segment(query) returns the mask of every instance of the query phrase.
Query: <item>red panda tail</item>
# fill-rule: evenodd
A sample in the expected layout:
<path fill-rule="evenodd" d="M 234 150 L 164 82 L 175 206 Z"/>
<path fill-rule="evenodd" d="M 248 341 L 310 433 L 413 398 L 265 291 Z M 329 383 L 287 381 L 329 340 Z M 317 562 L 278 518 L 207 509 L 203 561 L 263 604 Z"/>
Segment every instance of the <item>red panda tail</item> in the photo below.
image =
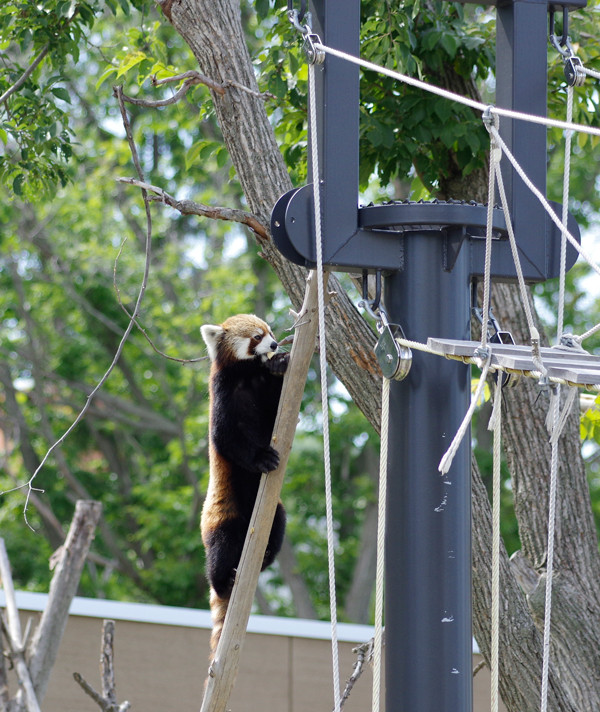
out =
<path fill-rule="evenodd" d="M 210 651 L 209 662 L 212 662 L 215 656 L 217 648 L 220 638 L 228 606 L 230 596 L 228 594 L 227 598 L 221 598 L 211 587 L 210 600 L 210 607 L 213 624 L 212 632 L 210 642 Z"/>

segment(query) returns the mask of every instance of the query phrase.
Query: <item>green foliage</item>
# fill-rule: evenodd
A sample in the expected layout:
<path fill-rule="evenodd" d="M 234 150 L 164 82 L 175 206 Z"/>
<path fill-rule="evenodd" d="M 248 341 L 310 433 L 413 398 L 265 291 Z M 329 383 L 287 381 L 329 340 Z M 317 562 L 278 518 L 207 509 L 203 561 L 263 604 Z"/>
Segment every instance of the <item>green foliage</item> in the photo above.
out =
<path fill-rule="evenodd" d="M 126 95 L 160 100 L 171 96 L 181 83 L 152 84 L 197 68 L 189 50 L 149 0 L 50 1 L 36 4 L 8 0 L 0 12 L 0 94 L 10 89 L 46 46 L 48 54 L 19 89 L 0 105 L 0 181 L 13 201 L 0 203 L 0 394 L 3 467 L 0 490 L 26 482 L 50 443 L 67 429 L 112 358 L 127 322 L 112 283 L 116 279 L 124 305 L 133 308 L 144 267 L 145 213 L 137 190 L 115 182 L 115 177 L 135 175 L 111 86 L 122 83 Z M 117 367 L 84 421 L 41 472 L 35 484 L 45 490 L 41 501 L 66 528 L 77 496 L 100 498 L 105 516 L 94 545 L 95 563 L 87 566 L 80 589 L 83 594 L 185 605 L 208 605 L 198 518 L 207 482 L 207 363 L 184 365 L 163 359 L 136 330 L 127 344 Z M 161 205 L 153 205 L 152 269 L 139 320 L 159 350 L 187 359 L 202 356 L 199 325 L 219 322 L 233 312 L 254 311 L 269 319 L 277 335 L 290 326 L 287 297 L 241 227 L 181 215 Z M 396 197 L 443 195 L 455 176 L 469 175 L 484 164 L 488 141 L 479 117 L 471 111 L 365 71 L 361 82 L 361 187 Z M 473 77 L 486 94 L 493 70 L 493 14 L 469 6 L 412 0 L 402 4 L 363 0 L 361 54 L 366 58 L 439 85 L 451 68 L 461 81 Z M 205 87 L 197 86 L 179 103 L 154 110 L 127 105 L 145 178 L 173 194 L 212 205 L 245 205 Z M 294 184 L 306 182 L 306 115 L 307 69 L 298 33 L 290 26 L 282 2 L 259 0 L 241 5 L 260 88 L 273 94 L 266 106 Z M 333 415 L 331 429 L 338 584 L 341 606 L 352 581 L 366 512 L 375 500 L 378 439 L 339 384 L 332 382 Z M 317 614 L 328 618 L 325 518 L 317 373 L 311 374 L 283 495 L 288 513 L 288 532 Z M 46 591 L 49 578 L 46 558 L 61 538 L 32 502 L 27 516 L 37 531 L 32 533 L 22 520 L 23 491 L 2 498 L 0 520 L 19 586 Z M 591 223 L 600 205 L 595 192 L 597 141 L 579 137 L 573 169 L 573 205 L 579 218 Z M 600 307 L 585 288 L 582 268 L 569 275 L 567 322 L 580 332 L 593 324 Z M 275 612 L 295 613 L 277 568 L 266 575 L 265 593 Z M 551 131 L 550 194 L 560 200 L 562 135 Z M 556 61 L 551 57 L 551 113 L 562 115 L 565 87 Z M 593 123 L 598 96 L 585 88 L 586 101 L 577 103 L 576 120 Z M 593 67 L 600 58 L 597 44 L 586 38 L 577 51 Z M 510 551 L 519 546 L 515 520 L 503 516 L 505 540 Z M 554 285 L 537 287 L 537 299 L 555 312 Z M 594 410 L 583 421 L 586 436 L 598 439 Z M 477 451 L 485 479 L 490 468 L 488 449 Z M 502 509 L 511 511 L 510 485 L 505 478 Z M 589 14 L 580 11 L 582 38 L 588 31 Z M 600 489 L 593 475 L 592 493 Z"/>

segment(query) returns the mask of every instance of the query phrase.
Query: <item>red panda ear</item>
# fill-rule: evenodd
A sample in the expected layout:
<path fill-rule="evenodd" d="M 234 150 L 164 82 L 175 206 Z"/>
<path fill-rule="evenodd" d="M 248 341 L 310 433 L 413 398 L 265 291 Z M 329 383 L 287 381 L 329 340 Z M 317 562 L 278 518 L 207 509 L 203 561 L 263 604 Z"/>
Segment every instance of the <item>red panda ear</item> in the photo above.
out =
<path fill-rule="evenodd" d="M 224 329 L 221 326 L 217 325 L 206 324 L 201 327 L 201 334 L 206 344 L 209 356 L 211 360 L 216 360 L 217 346 L 219 336 L 224 333 Z"/>

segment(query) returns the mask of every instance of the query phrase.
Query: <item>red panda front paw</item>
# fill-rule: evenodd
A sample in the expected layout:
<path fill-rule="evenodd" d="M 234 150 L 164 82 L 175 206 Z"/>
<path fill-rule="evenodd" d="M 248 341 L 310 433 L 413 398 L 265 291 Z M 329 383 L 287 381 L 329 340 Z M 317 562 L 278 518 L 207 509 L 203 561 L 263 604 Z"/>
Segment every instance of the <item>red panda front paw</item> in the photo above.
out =
<path fill-rule="evenodd" d="M 262 473 L 270 472 L 277 469 L 280 460 L 279 453 L 275 449 L 269 446 L 258 453 L 255 459 L 255 468 Z"/>
<path fill-rule="evenodd" d="M 284 374 L 287 368 L 290 354 L 288 353 L 277 353 L 265 362 L 266 366 L 271 373 L 276 375 L 280 375 Z"/>

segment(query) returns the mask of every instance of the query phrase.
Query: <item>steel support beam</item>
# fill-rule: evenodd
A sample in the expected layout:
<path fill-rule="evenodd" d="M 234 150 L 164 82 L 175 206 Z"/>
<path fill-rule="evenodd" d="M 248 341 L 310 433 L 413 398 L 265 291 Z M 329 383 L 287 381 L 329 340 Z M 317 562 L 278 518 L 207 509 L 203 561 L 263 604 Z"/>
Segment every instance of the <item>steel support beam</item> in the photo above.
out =
<path fill-rule="evenodd" d="M 470 436 L 468 432 L 447 475 L 442 477 L 437 468 L 468 410 L 470 394 L 470 368 L 463 364 L 415 351 L 410 372 L 405 380 L 391 383 L 387 529 L 386 542 L 386 709 L 416 712 L 471 712 L 472 703 L 471 560 L 471 483 Z M 443 269 L 443 239 L 430 232 L 412 232 L 405 237 L 405 269 L 385 278 L 385 306 L 390 322 L 402 324 L 409 338 L 425 342 L 431 334 L 444 333 L 448 338 L 469 338 L 470 311 L 468 250 L 460 251 L 452 273 Z"/>

